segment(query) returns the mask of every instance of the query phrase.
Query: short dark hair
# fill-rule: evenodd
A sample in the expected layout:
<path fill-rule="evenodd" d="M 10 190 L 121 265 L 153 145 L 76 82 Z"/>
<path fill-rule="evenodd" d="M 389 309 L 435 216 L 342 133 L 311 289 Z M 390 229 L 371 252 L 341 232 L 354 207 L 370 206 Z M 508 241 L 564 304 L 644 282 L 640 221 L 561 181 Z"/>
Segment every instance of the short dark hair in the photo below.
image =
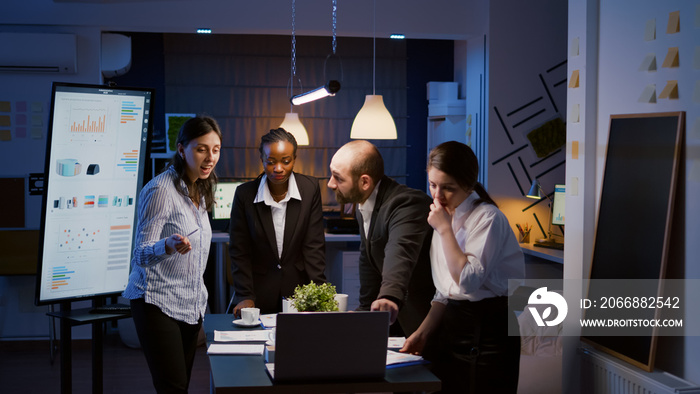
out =
<path fill-rule="evenodd" d="M 290 142 L 293 146 L 293 155 L 296 159 L 297 152 L 297 148 L 298 144 L 293 134 L 287 131 L 283 128 L 278 128 L 276 129 L 272 129 L 266 134 L 261 137 L 261 141 L 259 147 L 259 151 L 262 158 L 263 152 L 263 145 L 268 144 L 279 142 Z"/>

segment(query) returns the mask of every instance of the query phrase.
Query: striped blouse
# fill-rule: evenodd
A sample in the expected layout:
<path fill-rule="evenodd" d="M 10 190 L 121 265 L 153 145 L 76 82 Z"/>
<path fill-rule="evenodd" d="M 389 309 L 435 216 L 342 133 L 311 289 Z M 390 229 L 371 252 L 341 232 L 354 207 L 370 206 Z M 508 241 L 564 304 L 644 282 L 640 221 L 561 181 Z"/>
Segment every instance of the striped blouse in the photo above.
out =
<path fill-rule="evenodd" d="M 176 171 L 170 166 L 166 171 L 152 179 L 140 192 L 138 206 L 138 223 L 129 282 L 122 295 L 128 299 L 144 298 L 145 302 L 159 307 L 162 312 L 176 320 L 195 325 L 200 317 L 204 317 L 208 294 L 203 280 L 203 276 L 207 263 L 212 233 L 203 198 L 198 209 L 190 199 L 177 191 L 173 181 L 176 177 Z M 176 233 L 185 236 L 196 230 L 189 238 L 192 248 L 189 252 L 183 255 L 176 252 L 171 255 L 166 254 L 165 239 Z M 181 181 L 181 186 L 186 189 L 185 183 Z"/>

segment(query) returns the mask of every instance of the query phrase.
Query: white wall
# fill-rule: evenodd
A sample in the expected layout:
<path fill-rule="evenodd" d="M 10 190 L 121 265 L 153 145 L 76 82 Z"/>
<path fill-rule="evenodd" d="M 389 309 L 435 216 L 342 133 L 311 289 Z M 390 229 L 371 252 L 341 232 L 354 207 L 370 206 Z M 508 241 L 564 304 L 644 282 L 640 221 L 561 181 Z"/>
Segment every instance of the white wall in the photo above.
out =
<path fill-rule="evenodd" d="M 700 44 L 700 0 L 669 0 L 661 2 L 653 0 L 638 0 L 631 7 L 629 1 L 619 0 L 600 1 L 597 97 L 596 172 L 595 176 L 596 194 L 600 194 L 608 134 L 610 114 L 619 114 L 678 111 L 686 111 L 685 154 L 683 177 L 679 182 L 685 192 L 685 205 L 674 208 L 685 213 L 685 225 L 679 228 L 685 236 L 685 242 L 679 242 L 685 251 L 671 251 L 672 265 L 681 265 L 680 270 L 688 280 L 700 278 L 700 266 L 697 258 L 700 254 L 700 207 L 697 203 L 700 199 L 700 102 L 693 100 L 693 94 L 700 94 L 696 87 L 700 78 L 700 59 L 694 60 Z M 665 346 L 663 339 L 659 342 L 656 367 L 696 383 L 700 382 L 700 337 L 686 337 L 671 341 L 676 346 Z M 669 47 L 678 47 L 680 56 L 679 67 L 670 68 L 661 67 Z M 678 80 L 678 99 L 658 99 L 659 95 L 669 80 Z M 645 87 L 650 84 L 656 84 L 656 103 L 644 103 L 637 101 Z M 666 34 L 670 12 L 680 11 L 680 33 Z M 641 63 L 647 55 L 653 53 L 656 57 L 657 71 L 639 71 Z M 656 22 L 656 38 L 651 41 L 644 41 L 645 24 L 651 20 Z M 688 314 L 697 314 L 697 309 L 688 306 Z M 690 305 L 695 300 L 686 300 Z"/>
<path fill-rule="evenodd" d="M 28 130 L 26 138 L 18 138 L 14 133 L 11 141 L 0 142 L 0 177 L 25 177 L 30 173 L 43 173 L 46 144 L 46 131 L 48 127 L 52 82 L 101 83 L 100 64 L 100 50 L 101 30 L 94 27 L 68 26 L 23 26 L 10 29 L 3 25 L 1 31 L 7 31 L 41 33 L 71 33 L 77 35 L 77 74 L 28 74 L 0 73 L 0 101 L 10 101 L 13 112 L 18 102 L 25 102 L 30 107 L 29 118 L 38 117 L 42 122 L 36 126 L 41 132 L 40 138 L 32 138 Z M 49 336 L 49 318 L 45 316 L 48 307 L 34 307 L 35 276 L 0 276 L 0 338 L 25 338 L 38 337 L 45 338 Z M 27 196 L 25 214 L 26 228 L 38 230 L 40 226 L 41 214 L 41 196 Z M 75 338 L 90 337 L 89 325 L 74 328 Z M 32 107 L 38 111 L 32 111 Z"/>
<path fill-rule="evenodd" d="M 529 205 L 537 201 L 523 197 L 529 190 L 532 179 L 539 179 L 545 192 L 552 193 L 556 183 L 564 183 L 565 155 L 564 149 L 547 159 L 538 158 L 527 138 L 527 134 L 551 119 L 559 117 L 565 120 L 566 98 L 566 70 L 567 3 L 558 0 L 514 1 L 491 2 L 488 35 L 488 98 L 486 102 L 488 118 L 488 162 L 479 164 L 488 165 L 488 191 L 507 216 L 515 232 L 515 223 L 535 225 L 531 234 L 531 241 L 545 236 L 535 224 L 534 211 L 546 232 L 548 228 L 548 211 L 546 201 L 523 212 Z"/>

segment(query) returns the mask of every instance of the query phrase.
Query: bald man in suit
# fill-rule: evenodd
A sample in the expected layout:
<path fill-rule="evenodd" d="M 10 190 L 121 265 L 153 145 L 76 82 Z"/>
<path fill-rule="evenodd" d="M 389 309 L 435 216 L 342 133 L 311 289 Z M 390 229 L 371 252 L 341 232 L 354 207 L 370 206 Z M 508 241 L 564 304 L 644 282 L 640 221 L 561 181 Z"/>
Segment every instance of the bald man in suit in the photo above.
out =
<path fill-rule="evenodd" d="M 384 174 L 383 158 L 375 146 L 367 141 L 355 140 L 341 147 L 333 157 L 330 165 L 331 175 L 328 185 L 335 193 L 339 204 L 354 203 L 359 205 L 356 213 L 361 235 L 360 256 L 360 310 L 378 310 L 391 312 L 392 335 L 409 335 L 417 329 L 430 309 L 430 303 L 435 293 L 431 272 L 429 253 L 432 231 L 427 219 L 432 200 L 426 193 L 398 183 Z"/>

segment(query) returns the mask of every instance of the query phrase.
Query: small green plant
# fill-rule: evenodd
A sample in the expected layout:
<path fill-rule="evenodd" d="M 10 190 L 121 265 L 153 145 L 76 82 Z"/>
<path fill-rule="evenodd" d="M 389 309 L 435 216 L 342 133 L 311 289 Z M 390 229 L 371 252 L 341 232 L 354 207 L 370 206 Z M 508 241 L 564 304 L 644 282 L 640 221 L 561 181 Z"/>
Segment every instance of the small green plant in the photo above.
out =
<path fill-rule="evenodd" d="M 317 285 L 312 282 L 305 285 L 300 285 L 295 288 L 291 301 L 292 306 L 299 312 L 323 312 L 338 311 L 338 304 L 335 299 L 336 287 L 328 283 Z"/>

